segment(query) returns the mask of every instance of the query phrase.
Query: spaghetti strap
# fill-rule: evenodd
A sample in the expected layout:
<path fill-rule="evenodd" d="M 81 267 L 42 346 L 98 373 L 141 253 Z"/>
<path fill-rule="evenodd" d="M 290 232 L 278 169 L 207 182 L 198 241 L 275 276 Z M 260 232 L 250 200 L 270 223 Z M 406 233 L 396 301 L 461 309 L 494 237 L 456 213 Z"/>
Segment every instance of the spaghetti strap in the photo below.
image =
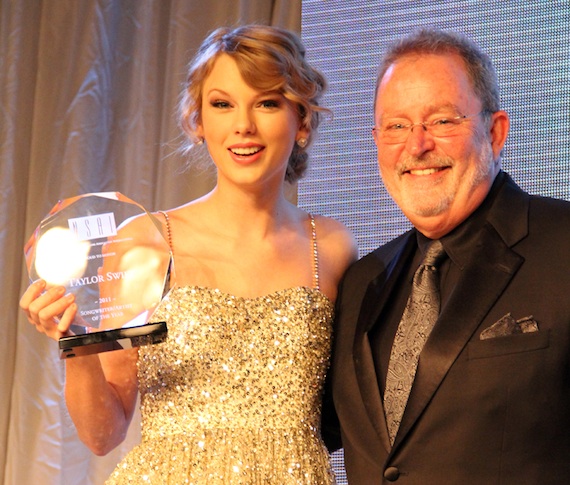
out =
<path fill-rule="evenodd" d="M 313 266 L 313 280 L 315 290 L 320 290 L 319 274 L 318 253 L 317 241 L 316 232 L 316 224 L 314 216 L 310 213 L 309 216 L 311 225 L 312 235 L 312 244 Z"/>
<path fill-rule="evenodd" d="M 174 254 L 170 221 L 168 214 L 164 211 L 157 211 L 163 215 L 165 220 L 167 233 L 167 237 L 170 250 L 170 257 L 171 255 L 170 263 L 168 271 L 166 287 L 171 288 L 172 283 L 172 279 L 174 258 Z M 166 295 L 166 289 L 165 292 Z"/>
<path fill-rule="evenodd" d="M 164 211 L 157 211 L 160 213 L 164 216 L 166 224 L 167 234 L 168 243 L 172 254 L 174 256 L 173 244 L 172 237 L 170 222 L 170 220 L 168 214 Z"/>
<path fill-rule="evenodd" d="M 319 270 L 318 249 L 316 227 L 316 222 L 313 215 L 309 213 L 309 217 L 311 226 L 312 252 L 313 276 L 313 286 L 316 290 L 320 290 Z M 170 220 L 168 214 L 164 211 L 157 211 L 164 216 L 166 226 L 168 243 L 173 257 L 174 257 L 174 253 Z"/>

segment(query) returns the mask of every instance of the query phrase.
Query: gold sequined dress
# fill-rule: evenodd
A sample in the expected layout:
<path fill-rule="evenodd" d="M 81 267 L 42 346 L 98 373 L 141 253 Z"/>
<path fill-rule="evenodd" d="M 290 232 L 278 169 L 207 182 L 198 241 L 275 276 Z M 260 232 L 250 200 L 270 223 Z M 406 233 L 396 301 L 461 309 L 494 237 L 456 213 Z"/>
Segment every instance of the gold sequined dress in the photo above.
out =
<path fill-rule="evenodd" d="M 331 301 L 316 288 L 301 287 L 286 289 L 258 298 L 235 297 L 215 289 L 199 287 L 175 287 L 162 303 L 157 316 L 168 322 L 168 337 L 165 343 L 139 348 L 139 375 L 141 398 L 142 442 L 130 452 L 114 471 L 106 484 L 153 484 L 157 485 L 202 484 L 318 485 L 334 483 L 327 451 L 320 437 L 320 408 L 325 373 L 328 367 L 333 309 Z"/>

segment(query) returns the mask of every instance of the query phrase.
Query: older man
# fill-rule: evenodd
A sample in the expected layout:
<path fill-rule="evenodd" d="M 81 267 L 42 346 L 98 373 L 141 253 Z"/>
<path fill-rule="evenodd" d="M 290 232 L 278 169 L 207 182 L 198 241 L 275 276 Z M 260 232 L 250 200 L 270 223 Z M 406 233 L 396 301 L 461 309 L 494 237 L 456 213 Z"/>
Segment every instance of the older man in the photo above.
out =
<path fill-rule="evenodd" d="M 341 435 L 327 437 L 332 447 L 344 446 L 348 483 L 367 485 L 395 482 L 405 485 L 458 484 L 570 484 L 570 205 L 567 201 L 532 196 L 521 190 L 501 168 L 500 158 L 509 128 L 508 114 L 500 108 L 496 75 L 488 57 L 466 38 L 451 32 L 421 30 L 391 46 L 379 70 L 375 103 L 373 136 L 378 149 L 378 163 L 385 187 L 415 228 L 354 263 L 344 278 L 338 301 L 335 345 L 329 383 L 334 405 Z M 331 408 L 325 406 L 324 423 L 333 432 Z"/>

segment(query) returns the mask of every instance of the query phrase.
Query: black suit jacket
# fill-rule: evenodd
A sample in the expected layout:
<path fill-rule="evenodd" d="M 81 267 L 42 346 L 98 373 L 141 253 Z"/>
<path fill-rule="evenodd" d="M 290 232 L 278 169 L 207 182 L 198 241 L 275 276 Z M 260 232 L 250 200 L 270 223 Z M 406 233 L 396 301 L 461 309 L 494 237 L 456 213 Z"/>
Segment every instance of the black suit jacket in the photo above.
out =
<path fill-rule="evenodd" d="M 341 446 L 334 436 L 337 415 L 349 484 L 368 485 L 395 482 L 402 485 L 461 484 L 570 484 L 570 202 L 528 195 L 507 176 L 488 213 L 485 227 L 476 234 L 477 247 L 446 304 L 422 352 L 412 392 L 394 446 L 390 447 L 383 407 L 368 336 L 371 326 L 383 324 L 378 318 L 385 306 L 390 304 L 390 295 L 407 258 L 416 245 L 415 230 L 410 231 L 359 260 L 349 269 L 342 282 L 338 299 L 334 350 L 323 414 L 324 438 L 331 447 Z M 531 315 L 538 323 L 539 331 L 481 340 L 480 333 L 509 312 L 516 319 Z"/>

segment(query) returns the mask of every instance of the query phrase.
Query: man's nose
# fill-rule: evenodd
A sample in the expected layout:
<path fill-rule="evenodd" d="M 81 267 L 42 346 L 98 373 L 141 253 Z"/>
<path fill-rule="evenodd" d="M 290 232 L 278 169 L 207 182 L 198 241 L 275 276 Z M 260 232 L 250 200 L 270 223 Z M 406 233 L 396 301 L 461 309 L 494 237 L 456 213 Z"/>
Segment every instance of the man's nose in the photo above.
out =
<path fill-rule="evenodd" d="M 416 123 L 411 126 L 406 143 L 406 148 L 409 153 L 415 156 L 419 156 L 424 153 L 431 150 L 435 147 L 435 143 L 434 138 L 423 123 Z"/>

